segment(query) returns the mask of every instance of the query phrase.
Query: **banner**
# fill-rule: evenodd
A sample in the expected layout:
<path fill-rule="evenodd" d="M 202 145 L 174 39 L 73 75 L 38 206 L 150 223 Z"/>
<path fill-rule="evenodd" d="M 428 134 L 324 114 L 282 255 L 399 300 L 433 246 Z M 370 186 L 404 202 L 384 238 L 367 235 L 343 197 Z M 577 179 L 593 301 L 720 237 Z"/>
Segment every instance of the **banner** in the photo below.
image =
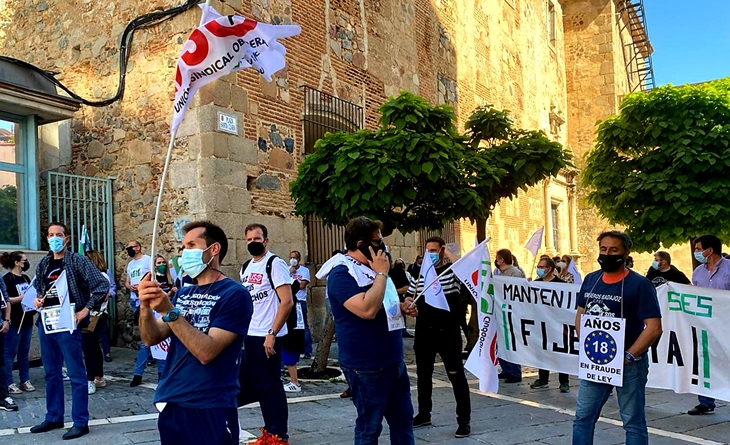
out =
<path fill-rule="evenodd" d="M 424 298 L 426 303 L 433 307 L 444 310 L 450 311 L 450 309 L 442 288 L 437 276 L 434 265 L 427 251 L 424 254 L 424 259 L 421 266 L 420 273 L 423 279 L 424 286 L 430 283 L 429 287 L 423 289 Z"/>

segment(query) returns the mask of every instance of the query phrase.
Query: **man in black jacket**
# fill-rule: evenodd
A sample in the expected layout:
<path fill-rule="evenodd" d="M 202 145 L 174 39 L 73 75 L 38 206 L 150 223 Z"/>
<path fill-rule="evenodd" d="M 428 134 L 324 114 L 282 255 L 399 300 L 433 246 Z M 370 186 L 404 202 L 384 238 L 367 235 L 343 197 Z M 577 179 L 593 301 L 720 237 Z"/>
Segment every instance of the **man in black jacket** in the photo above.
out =
<path fill-rule="evenodd" d="M 665 251 L 659 251 L 654 254 L 654 260 L 645 277 L 650 280 L 655 288 L 667 282 L 673 282 L 681 284 L 691 284 L 690 280 L 686 276 L 686 275 L 671 264 L 671 257 L 669 253 Z"/>

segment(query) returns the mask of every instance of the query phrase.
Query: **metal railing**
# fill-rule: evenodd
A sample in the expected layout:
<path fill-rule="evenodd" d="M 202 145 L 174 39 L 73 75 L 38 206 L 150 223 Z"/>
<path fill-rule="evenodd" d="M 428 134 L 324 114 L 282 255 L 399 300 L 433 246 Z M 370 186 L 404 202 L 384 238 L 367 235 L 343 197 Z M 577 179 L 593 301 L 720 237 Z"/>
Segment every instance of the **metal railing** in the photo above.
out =
<path fill-rule="evenodd" d="M 321 220 L 313 216 L 308 216 L 304 218 L 307 235 L 307 264 L 322 264 L 330 258 L 335 250 L 341 251 L 344 249 L 345 237 L 345 229 L 341 226 L 325 226 Z"/>
<path fill-rule="evenodd" d="M 310 154 L 314 152 L 314 144 L 328 132 L 354 132 L 364 127 L 364 109 L 360 106 L 308 86 L 302 86 L 304 97 L 304 108 L 301 121 L 303 125 L 304 143 L 305 154 Z"/>
<path fill-rule="evenodd" d="M 419 231 L 419 250 L 418 254 L 422 254 L 425 250 L 426 240 L 433 236 L 438 236 L 444 239 L 447 244 L 457 242 L 456 235 L 455 224 L 452 222 L 445 224 L 443 228 L 439 230 L 423 230 Z"/>

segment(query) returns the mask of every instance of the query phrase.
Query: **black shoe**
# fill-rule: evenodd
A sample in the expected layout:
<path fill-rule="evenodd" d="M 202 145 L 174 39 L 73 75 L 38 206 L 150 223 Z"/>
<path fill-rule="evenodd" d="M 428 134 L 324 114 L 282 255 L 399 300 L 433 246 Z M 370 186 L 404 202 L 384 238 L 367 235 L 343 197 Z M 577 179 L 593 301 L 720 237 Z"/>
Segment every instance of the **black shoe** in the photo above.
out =
<path fill-rule="evenodd" d="M 8 396 L 4 399 L 0 400 L 0 409 L 7 411 L 18 411 L 18 406 L 17 406 L 12 398 Z"/>
<path fill-rule="evenodd" d="M 705 405 L 699 404 L 687 412 L 688 415 L 699 415 L 714 414 L 714 408 L 709 407 Z"/>
<path fill-rule="evenodd" d="M 522 378 L 520 377 L 511 376 L 507 376 L 504 381 L 504 383 L 510 384 L 513 383 L 518 383 L 522 381 Z"/>
<path fill-rule="evenodd" d="M 413 428 L 417 428 L 432 425 L 430 415 L 421 414 L 419 413 L 414 417 L 413 424 Z"/>
<path fill-rule="evenodd" d="M 134 387 L 139 386 L 142 382 L 142 376 L 136 375 L 134 375 L 132 380 L 130 383 L 130 387 Z"/>
<path fill-rule="evenodd" d="M 498 375 L 498 379 L 504 379 L 508 377 L 508 375 L 504 373 L 499 373 Z"/>
<path fill-rule="evenodd" d="M 113 361 L 111 356 L 109 355 L 111 354 L 106 354 L 104 358 L 105 362 L 111 362 Z"/>
<path fill-rule="evenodd" d="M 414 336 L 407 331 L 405 329 L 402 334 L 402 337 L 405 338 L 414 338 Z"/>
<path fill-rule="evenodd" d="M 304 357 L 302 358 L 307 359 L 311 359 L 312 357 L 312 355 L 310 354 L 304 354 Z"/>
<path fill-rule="evenodd" d="M 63 422 L 50 422 L 45 420 L 40 424 L 31 428 L 30 431 L 32 433 L 43 433 L 57 429 L 61 429 L 64 425 Z"/>
<path fill-rule="evenodd" d="M 464 425 L 459 425 L 459 426 L 454 434 L 456 438 L 465 438 L 470 436 L 470 426 L 471 425 L 468 424 Z"/>
<path fill-rule="evenodd" d="M 74 426 L 65 433 L 62 437 L 63 440 L 69 440 L 78 438 L 83 436 L 89 433 L 89 429 L 88 426 L 82 427 L 78 427 Z"/>

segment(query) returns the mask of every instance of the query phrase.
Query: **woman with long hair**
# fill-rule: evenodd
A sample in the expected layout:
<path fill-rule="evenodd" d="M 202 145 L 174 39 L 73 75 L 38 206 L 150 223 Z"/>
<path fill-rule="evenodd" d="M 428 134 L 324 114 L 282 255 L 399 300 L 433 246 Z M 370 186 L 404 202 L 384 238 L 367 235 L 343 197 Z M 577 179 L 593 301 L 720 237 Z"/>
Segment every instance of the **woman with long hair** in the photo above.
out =
<path fill-rule="evenodd" d="M 569 255 L 563 255 L 560 262 L 556 263 L 559 271 L 558 277 L 562 280 L 567 283 L 574 283 L 575 281 L 573 274 L 568 271 L 569 266 L 573 260 Z"/>
<path fill-rule="evenodd" d="M 23 294 L 30 284 L 30 278 L 23 273 L 30 268 L 30 264 L 25 254 L 21 251 L 5 252 L 0 255 L 0 264 L 10 271 L 3 276 L 11 304 L 10 329 L 5 335 L 4 350 L 4 362 L 6 367 L 3 377 L 10 394 L 19 394 L 24 391 L 29 392 L 36 391 L 29 379 L 29 353 L 35 312 L 24 313 L 21 303 Z M 16 385 L 13 380 L 13 363 L 17 356 L 20 384 Z"/>
<path fill-rule="evenodd" d="M 94 308 L 94 311 L 98 311 L 98 321 L 91 331 L 87 328 L 82 330 L 82 345 L 86 368 L 89 394 L 94 394 L 97 388 L 102 388 L 107 385 L 103 377 L 104 373 L 103 366 L 104 361 L 102 351 L 100 347 L 100 341 L 99 332 L 101 323 L 107 323 L 106 311 L 109 299 L 108 293 L 100 308 Z M 100 252 L 93 250 L 89 250 L 84 253 L 103 275 L 109 280 L 111 279 L 107 274 L 107 264 Z"/>

